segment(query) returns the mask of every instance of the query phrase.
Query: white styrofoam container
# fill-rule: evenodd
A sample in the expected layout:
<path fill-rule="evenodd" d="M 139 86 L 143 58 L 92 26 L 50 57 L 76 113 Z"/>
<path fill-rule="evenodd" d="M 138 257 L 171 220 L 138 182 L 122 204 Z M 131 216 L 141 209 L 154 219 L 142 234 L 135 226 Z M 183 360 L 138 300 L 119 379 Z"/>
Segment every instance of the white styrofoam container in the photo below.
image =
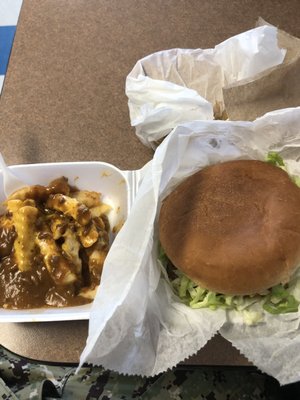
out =
<path fill-rule="evenodd" d="M 52 180 L 64 176 L 68 178 L 69 184 L 77 187 L 78 189 L 96 191 L 102 193 L 102 201 L 112 206 L 112 210 L 109 214 L 109 220 L 112 228 L 125 221 L 128 216 L 134 198 L 138 187 L 138 183 L 140 179 L 140 171 L 122 171 L 116 167 L 110 164 L 102 162 L 64 162 L 60 163 L 48 163 L 16 165 L 10 167 L 11 171 L 26 185 L 32 185 L 37 184 L 46 185 Z M 42 308 L 26 310 L 9 310 L 0 308 L 0 322 L 33 322 L 52 321 L 77 320 L 88 319 L 92 302 L 86 305 L 60 308 Z M 2 172 L 0 172 L 0 187 L 3 187 L 3 181 Z M 6 199 L 2 190 L 0 196 L 1 203 Z"/>

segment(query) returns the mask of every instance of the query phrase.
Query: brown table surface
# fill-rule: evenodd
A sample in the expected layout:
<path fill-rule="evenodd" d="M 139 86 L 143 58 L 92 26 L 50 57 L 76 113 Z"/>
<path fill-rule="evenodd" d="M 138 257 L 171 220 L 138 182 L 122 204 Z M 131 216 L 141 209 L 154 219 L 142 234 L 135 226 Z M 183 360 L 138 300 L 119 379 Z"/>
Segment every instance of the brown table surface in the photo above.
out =
<path fill-rule="evenodd" d="M 125 79 L 137 60 L 153 52 L 176 47 L 185 48 L 207 48 L 212 47 L 231 36 L 252 28 L 259 16 L 294 35 L 300 37 L 300 9 L 299 0 L 235 0 L 191 0 L 187 1 L 163 0 L 24 0 L 3 91 L 0 100 L 0 120 L 1 150 L 8 164 L 68 161 L 100 160 L 112 163 L 122 169 L 138 169 L 152 157 L 152 151 L 144 147 L 136 137 L 130 125 L 125 89 Z M 86 340 L 88 325 L 87 321 L 71 322 L 0 324 L 0 343 L 18 354 L 39 360 L 77 362 Z M 217 335 L 194 357 L 188 362 L 201 364 L 222 365 L 249 365 L 248 361 L 224 339 Z"/>

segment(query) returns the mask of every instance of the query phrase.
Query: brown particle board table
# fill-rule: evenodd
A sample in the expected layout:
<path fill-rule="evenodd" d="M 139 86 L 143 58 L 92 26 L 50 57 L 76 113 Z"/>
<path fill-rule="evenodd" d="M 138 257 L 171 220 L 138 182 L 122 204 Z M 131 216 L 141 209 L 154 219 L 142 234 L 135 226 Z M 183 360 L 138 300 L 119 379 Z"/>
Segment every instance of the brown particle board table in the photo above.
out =
<path fill-rule="evenodd" d="M 262 1 L 191 0 L 187 1 L 133 0 L 24 0 L 3 91 L 0 100 L 0 122 L 1 150 L 8 164 L 68 161 L 104 161 L 114 164 L 122 169 L 138 169 L 151 159 L 153 152 L 141 144 L 130 125 L 125 89 L 125 79 L 137 60 L 153 52 L 176 47 L 187 48 L 204 48 L 213 47 L 230 36 L 252 28 L 259 16 L 294 35 L 300 37 L 300 9 L 298 0 L 282 1 L 266 0 Z M 14 352 L 30 358 L 48 361 L 78 362 L 80 354 L 85 345 L 88 329 L 88 321 L 32 323 L 0 323 L 0 343 Z M 248 361 L 224 339 L 217 335 L 188 363 L 218 365 L 249 365 Z"/>

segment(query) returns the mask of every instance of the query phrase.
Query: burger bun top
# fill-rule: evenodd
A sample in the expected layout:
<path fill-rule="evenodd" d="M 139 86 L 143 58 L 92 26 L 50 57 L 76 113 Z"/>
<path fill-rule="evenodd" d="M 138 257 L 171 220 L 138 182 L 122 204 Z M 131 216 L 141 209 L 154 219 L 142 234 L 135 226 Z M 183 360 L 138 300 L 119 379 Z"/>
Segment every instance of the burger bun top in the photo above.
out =
<path fill-rule="evenodd" d="M 171 262 L 190 278 L 204 288 L 220 293 L 236 295 L 247 295 L 260 293 L 278 284 L 288 282 L 291 276 L 300 264 L 300 190 L 285 171 L 266 162 L 254 160 L 235 160 L 209 166 L 188 177 L 173 190 L 163 201 L 159 217 L 159 236 L 161 244 Z"/>

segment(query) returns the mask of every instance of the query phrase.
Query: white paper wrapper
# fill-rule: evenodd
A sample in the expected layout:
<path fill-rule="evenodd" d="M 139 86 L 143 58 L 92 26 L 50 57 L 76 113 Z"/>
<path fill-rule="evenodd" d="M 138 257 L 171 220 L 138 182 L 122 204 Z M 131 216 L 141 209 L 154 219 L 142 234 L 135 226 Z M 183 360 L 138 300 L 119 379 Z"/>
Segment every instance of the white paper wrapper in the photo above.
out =
<path fill-rule="evenodd" d="M 224 107 L 222 88 L 227 85 L 252 77 L 270 68 L 282 63 L 286 52 L 278 47 L 277 40 L 277 29 L 272 26 L 264 25 L 232 37 L 218 45 L 213 49 L 173 49 L 154 53 L 138 61 L 126 79 L 126 91 L 130 113 L 131 125 L 136 127 L 136 134 L 145 145 L 155 148 L 156 142 L 165 136 L 177 125 L 194 120 L 209 120 L 221 117 Z"/>
<path fill-rule="evenodd" d="M 101 284 L 92 308 L 87 344 L 81 356 L 81 363 L 91 362 L 125 374 L 154 375 L 167 370 L 196 352 L 218 331 L 261 369 L 279 380 L 283 385 L 300 379 L 299 314 L 266 317 L 264 323 L 252 327 L 245 326 L 241 318 L 233 312 L 228 313 L 224 310 L 192 309 L 182 304 L 173 293 L 163 275 L 157 257 L 157 220 L 161 202 L 168 192 L 185 177 L 208 165 L 236 158 L 264 159 L 269 150 L 278 151 L 284 158 L 292 173 L 300 174 L 300 107 L 270 113 L 254 122 L 196 121 L 176 127 L 157 149 L 152 160 L 144 169 L 144 177 L 129 217 L 113 244 L 105 263 Z"/>

